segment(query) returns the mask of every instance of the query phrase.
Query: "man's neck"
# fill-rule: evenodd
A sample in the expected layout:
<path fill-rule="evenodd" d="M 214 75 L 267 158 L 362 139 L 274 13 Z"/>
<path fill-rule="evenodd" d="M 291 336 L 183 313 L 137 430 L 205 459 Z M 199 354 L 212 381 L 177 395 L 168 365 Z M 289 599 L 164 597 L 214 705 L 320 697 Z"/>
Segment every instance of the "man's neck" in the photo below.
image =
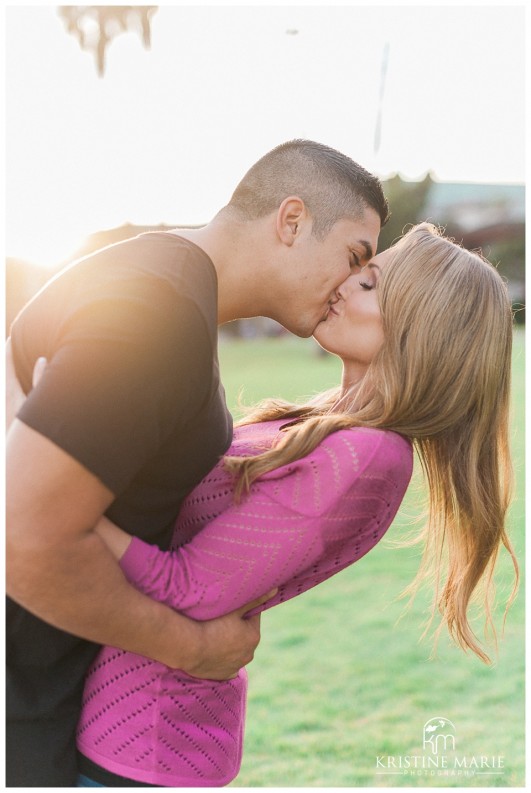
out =
<path fill-rule="evenodd" d="M 262 314 L 260 297 L 263 289 L 261 282 L 258 256 L 246 255 L 245 238 L 249 238 L 248 234 L 239 234 L 239 225 L 226 223 L 215 217 L 208 225 L 198 228 L 175 229 L 174 233 L 189 240 L 205 251 L 212 261 L 218 277 L 218 325 L 241 318 L 259 316 Z"/>

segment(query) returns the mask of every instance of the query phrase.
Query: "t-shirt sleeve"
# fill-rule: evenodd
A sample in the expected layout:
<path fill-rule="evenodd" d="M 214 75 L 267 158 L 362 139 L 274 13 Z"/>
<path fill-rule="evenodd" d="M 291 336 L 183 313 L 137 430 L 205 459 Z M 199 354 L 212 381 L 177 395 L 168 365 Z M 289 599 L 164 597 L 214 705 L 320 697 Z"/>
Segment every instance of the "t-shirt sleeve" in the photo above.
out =
<path fill-rule="evenodd" d="M 193 301 L 156 287 L 143 294 L 137 289 L 118 298 L 93 300 L 64 322 L 52 357 L 39 384 L 31 391 L 18 416 L 21 421 L 49 439 L 91 471 L 117 496 L 123 491 L 138 472 L 161 447 L 170 434 L 189 421 L 208 397 L 211 384 L 212 345 L 204 319 Z"/>
<path fill-rule="evenodd" d="M 265 475 L 255 482 L 248 497 L 239 504 L 234 504 L 212 521 L 186 545 L 173 552 L 163 552 L 134 538 L 120 562 L 123 571 L 130 582 L 147 594 L 196 619 L 211 619 L 238 608 L 278 586 L 280 591 L 260 611 L 298 595 L 355 562 L 377 544 L 392 523 L 409 483 L 412 470 L 412 451 L 409 442 L 393 433 L 369 430 L 346 430 L 330 436 L 307 457 Z"/>

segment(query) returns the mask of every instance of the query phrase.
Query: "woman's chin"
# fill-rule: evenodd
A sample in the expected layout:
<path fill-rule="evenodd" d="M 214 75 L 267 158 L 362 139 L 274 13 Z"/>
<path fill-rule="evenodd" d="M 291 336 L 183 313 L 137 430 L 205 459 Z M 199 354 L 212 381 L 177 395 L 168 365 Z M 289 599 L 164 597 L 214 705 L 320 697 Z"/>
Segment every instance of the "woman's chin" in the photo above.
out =
<path fill-rule="evenodd" d="M 329 345 L 324 344 L 324 340 L 321 340 L 321 335 L 317 329 L 313 334 L 313 338 L 321 350 L 328 353 L 335 354 L 333 350 L 331 350 Z"/>
<path fill-rule="evenodd" d="M 323 319 L 317 326 L 314 331 L 313 336 L 314 340 L 322 347 L 328 351 L 329 351 L 325 345 L 326 343 L 326 335 L 327 321 Z"/>

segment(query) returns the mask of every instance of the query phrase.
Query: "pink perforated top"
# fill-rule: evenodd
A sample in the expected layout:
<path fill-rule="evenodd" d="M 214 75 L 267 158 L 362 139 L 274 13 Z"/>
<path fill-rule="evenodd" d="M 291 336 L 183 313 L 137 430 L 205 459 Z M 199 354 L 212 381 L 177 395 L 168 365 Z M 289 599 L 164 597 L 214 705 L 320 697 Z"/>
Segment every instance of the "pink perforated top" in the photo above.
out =
<path fill-rule="evenodd" d="M 186 499 L 176 525 L 178 539 L 194 536 L 184 545 L 166 553 L 133 538 L 120 563 L 128 580 L 148 595 L 197 620 L 210 619 L 232 611 L 277 586 L 278 594 L 261 609 L 272 607 L 307 590 L 361 558 L 380 540 L 395 516 L 413 472 L 411 443 L 393 432 L 365 429 L 342 430 L 329 436 L 307 457 L 262 476 L 253 484 L 251 494 L 238 505 L 233 502 L 232 480 L 220 462 Z M 141 656 L 104 646 L 91 667 L 86 682 L 82 715 L 78 730 L 78 748 L 89 760 L 122 777 L 159 786 L 208 787 L 227 785 L 237 774 L 241 763 L 247 684 L 245 669 L 233 680 L 222 682 L 196 679 Z M 286 422 L 276 421 L 237 428 L 230 453 L 236 455 L 254 454 L 270 446 Z"/>

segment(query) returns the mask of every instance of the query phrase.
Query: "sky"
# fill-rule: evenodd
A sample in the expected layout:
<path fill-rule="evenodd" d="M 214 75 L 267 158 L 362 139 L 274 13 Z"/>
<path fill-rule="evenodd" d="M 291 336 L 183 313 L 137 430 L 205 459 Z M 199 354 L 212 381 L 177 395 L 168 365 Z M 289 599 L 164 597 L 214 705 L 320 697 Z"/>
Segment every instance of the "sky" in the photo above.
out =
<path fill-rule="evenodd" d="M 152 17 L 152 48 L 146 51 L 133 31 L 116 37 L 108 49 L 105 77 L 98 78 L 94 60 L 65 29 L 55 5 L 9 6 L 5 9 L 6 255 L 53 267 L 74 252 L 88 234 L 128 222 L 141 225 L 206 223 L 228 200 L 239 179 L 260 156 L 279 143 L 297 137 L 311 138 L 339 149 L 384 179 L 398 172 L 406 179 L 422 178 L 429 170 L 438 180 L 521 183 L 525 180 L 524 120 L 525 36 L 524 5 L 395 5 L 324 4 L 242 5 L 162 5 Z M 374 145 L 379 117 L 379 146 Z"/>

